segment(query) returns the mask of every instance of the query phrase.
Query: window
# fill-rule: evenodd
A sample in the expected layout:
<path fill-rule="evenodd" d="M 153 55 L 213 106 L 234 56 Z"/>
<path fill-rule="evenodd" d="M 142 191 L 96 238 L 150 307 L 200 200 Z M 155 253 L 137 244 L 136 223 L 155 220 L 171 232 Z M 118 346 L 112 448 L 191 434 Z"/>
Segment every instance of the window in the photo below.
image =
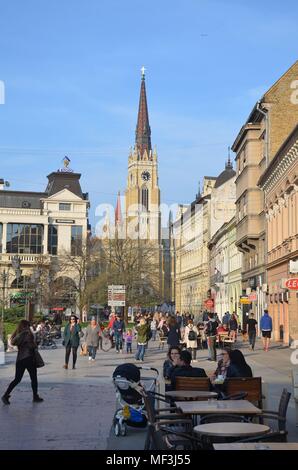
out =
<path fill-rule="evenodd" d="M 80 256 L 82 253 L 82 226 L 72 226 L 71 229 L 71 255 L 74 256 Z"/>
<path fill-rule="evenodd" d="M 62 211 L 70 211 L 71 209 L 71 204 L 69 203 L 59 203 L 59 210 Z"/>
<path fill-rule="evenodd" d="M 6 245 L 7 253 L 17 253 L 40 254 L 43 252 L 43 225 L 31 224 L 7 224 L 7 238 Z"/>
<path fill-rule="evenodd" d="M 58 227 L 54 225 L 49 225 L 48 228 L 48 253 L 52 255 L 57 255 L 58 249 Z"/>
<path fill-rule="evenodd" d="M 146 188 L 142 188 L 142 195 L 141 193 L 142 197 L 141 198 L 142 210 L 144 210 L 148 211 L 148 189 Z"/>

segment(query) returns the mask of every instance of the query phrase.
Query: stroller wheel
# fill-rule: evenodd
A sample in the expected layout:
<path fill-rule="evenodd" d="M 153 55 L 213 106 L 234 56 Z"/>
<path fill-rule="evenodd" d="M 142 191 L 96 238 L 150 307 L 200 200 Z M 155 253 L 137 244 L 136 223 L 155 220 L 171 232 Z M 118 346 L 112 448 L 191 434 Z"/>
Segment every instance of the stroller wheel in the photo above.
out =
<path fill-rule="evenodd" d="M 120 435 L 120 425 L 118 421 L 114 424 L 114 432 L 116 437 L 119 437 Z"/>
<path fill-rule="evenodd" d="M 121 436 L 126 436 L 127 431 L 127 427 L 125 423 L 122 423 L 120 431 Z"/>

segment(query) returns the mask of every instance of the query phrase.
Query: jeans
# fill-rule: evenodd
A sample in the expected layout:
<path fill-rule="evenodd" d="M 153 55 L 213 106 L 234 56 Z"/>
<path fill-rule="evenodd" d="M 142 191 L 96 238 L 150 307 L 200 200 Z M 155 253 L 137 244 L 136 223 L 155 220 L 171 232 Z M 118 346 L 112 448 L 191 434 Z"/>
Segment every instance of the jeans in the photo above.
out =
<path fill-rule="evenodd" d="M 132 343 L 130 343 L 126 342 L 126 352 L 128 353 L 132 353 Z"/>
<path fill-rule="evenodd" d="M 65 363 L 67 366 L 68 364 L 71 351 L 72 350 L 73 363 L 73 367 L 75 366 L 77 359 L 77 351 L 78 347 L 72 347 L 70 343 L 68 343 L 67 347 L 66 345 Z"/>
<path fill-rule="evenodd" d="M 88 346 L 88 349 L 89 357 L 92 357 L 92 359 L 95 359 L 97 350 L 96 346 Z"/>
<path fill-rule="evenodd" d="M 248 334 L 249 338 L 249 342 L 252 348 L 253 350 L 255 346 L 256 336 L 256 331 L 249 331 Z"/>
<path fill-rule="evenodd" d="M 216 336 L 210 336 L 207 338 L 208 348 L 208 358 L 214 361 L 216 361 Z"/>
<path fill-rule="evenodd" d="M 196 348 L 188 348 L 188 351 L 191 353 L 193 361 L 194 360 L 196 360 L 196 356 L 197 350 Z"/>
<path fill-rule="evenodd" d="M 145 345 L 141 344 L 138 344 L 137 346 L 137 350 L 136 357 L 135 355 L 136 360 L 142 360 L 142 361 L 144 360 L 145 350 Z"/>
<path fill-rule="evenodd" d="M 122 335 L 115 335 L 115 339 L 116 351 L 122 350 L 123 346 L 123 340 Z"/>
<path fill-rule="evenodd" d="M 29 373 L 31 381 L 31 385 L 34 397 L 36 397 L 38 393 L 37 370 L 32 356 L 16 362 L 15 378 L 9 385 L 5 395 L 8 396 L 11 392 L 21 381 L 23 377 L 25 370 L 27 369 Z"/>
<path fill-rule="evenodd" d="M 152 334 L 152 340 L 155 341 L 156 339 L 157 330 L 151 330 Z"/>

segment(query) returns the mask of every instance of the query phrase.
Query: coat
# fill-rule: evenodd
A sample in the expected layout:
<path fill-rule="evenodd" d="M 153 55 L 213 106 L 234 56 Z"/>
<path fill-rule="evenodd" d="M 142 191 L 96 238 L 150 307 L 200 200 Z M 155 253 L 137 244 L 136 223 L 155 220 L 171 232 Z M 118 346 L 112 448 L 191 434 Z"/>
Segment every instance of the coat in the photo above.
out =
<path fill-rule="evenodd" d="M 187 348 L 191 348 L 196 349 L 197 347 L 197 339 L 199 335 L 199 332 L 196 326 L 192 325 L 192 326 L 189 325 L 185 327 L 184 336 L 184 340 L 183 340 L 186 345 Z M 194 340 L 188 340 L 189 332 L 192 331 L 196 334 L 196 339 Z"/>
<path fill-rule="evenodd" d="M 144 325 L 139 325 L 136 327 L 137 335 L 137 343 L 140 344 L 146 344 L 148 341 L 148 330 L 151 328 L 146 324 L 142 324 Z"/>
<path fill-rule="evenodd" d="M 91 325 L 89 325 L 86 330 L 84 339 L 87 346 L 92 346 L 98 348 L 101 334 L 101 329 L 98 325 L 94 328 L 91 327 Z"/>
<path fill-rule="evenodd" d="M 180 376 L 183 377 L 207 377 L 207 375 L 204 369 L 200 368 L 195 368 L 191 366 L 180 366 L 182 367 L 177 367 L 173 369 L 170 377 L 171 381 L 171 389 L 175 391 L 176 383 L 176 377 Z"/>
<path fill-rule="evenodd" d="M 28 329 L 29 330 L 24 330 L 15 336 L 12 336 L 11 340 L 11 344 L 18 347 L 17 362 L 29 357 L 33 357 L 34 355 L 34 350 L 37 349 L 37 345 L 35 342 L 34 337 L 31 331 Z"/>
<path fill-rule="evenodd" d="M 174 326 L 170 326 L 168 333 L 167 340 L 167 344 L 169 344 L 171 346 L 179 346 L 181 337 L 180 332 L 178 325 Z"/>
<path fill-rule="evenodd" d="M 72 347 L 78 347 L 80 343 L 80 337 L 82 333 L 81 331 L 81 327 L 79 324 L 75 324 L 75 331 L 73 336 L 71 337 L 70 329 L 70 325 L 69 323 L 65 326 L 63 338 L 64 338 L 64 343 L 65 347 L 70 343 Z"/>
<path fill-rule="evenodd" d="M 269 315 L 268 313 L 263 313 L 265 314 L 261 317 L 260 324 L 260 328 L 263 332 L 263 330 L 268 331 L 272 331 L 272 319 Z"/>

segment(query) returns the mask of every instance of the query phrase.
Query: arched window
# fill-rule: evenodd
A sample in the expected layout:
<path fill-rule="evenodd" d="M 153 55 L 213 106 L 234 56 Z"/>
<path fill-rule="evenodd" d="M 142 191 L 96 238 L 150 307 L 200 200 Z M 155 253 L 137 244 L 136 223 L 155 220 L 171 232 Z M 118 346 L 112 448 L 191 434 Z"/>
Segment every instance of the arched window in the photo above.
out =
<path fill-rule="evenodd" d="M 148 200 L 149 202 L 148 189 L 145 187 L 143 187 L 141 191 L 141 199 L 142 209 L 148 211 Z"/>

